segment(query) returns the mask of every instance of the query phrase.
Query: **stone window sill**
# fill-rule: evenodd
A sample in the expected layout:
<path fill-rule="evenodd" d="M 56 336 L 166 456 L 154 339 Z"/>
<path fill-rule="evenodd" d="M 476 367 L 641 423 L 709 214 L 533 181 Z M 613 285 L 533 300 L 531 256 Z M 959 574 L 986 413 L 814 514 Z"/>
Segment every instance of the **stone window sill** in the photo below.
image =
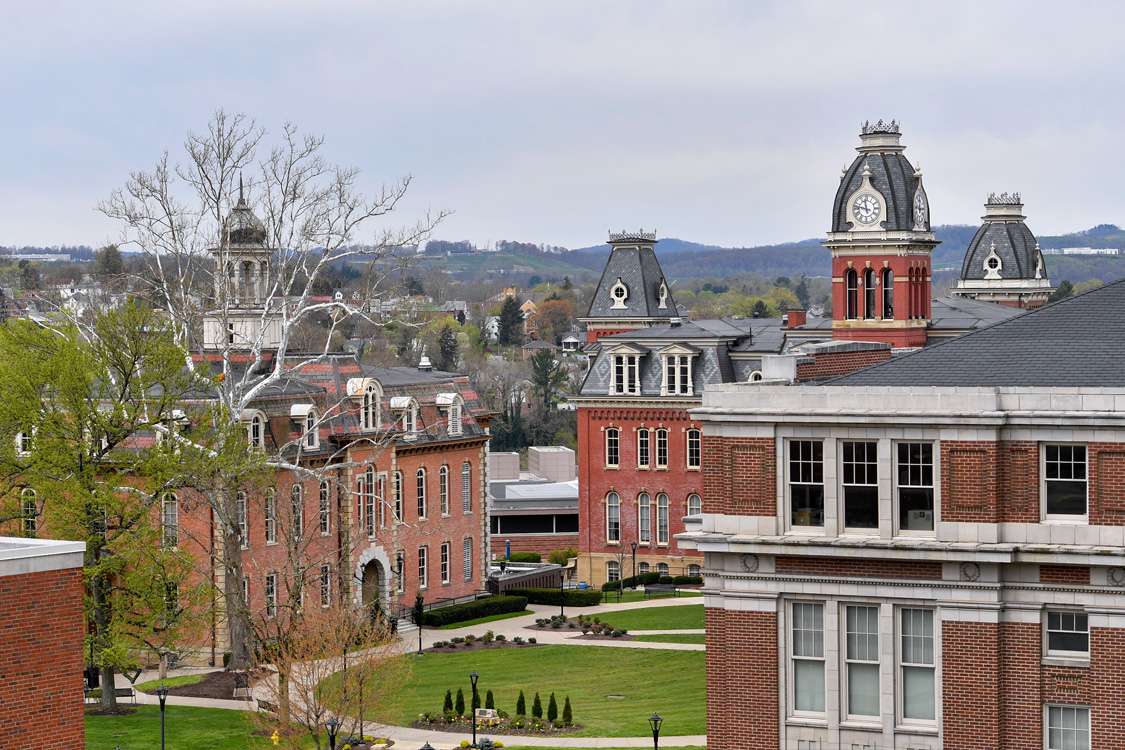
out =
<path fill-rule="evenodd" d="M 1041 664 L 1044 666 L 1058 666 L 1063 667 L 1086 668 L 1090 668 L 1090 660 L 1088 657 L 1084 658 L 1080 657 L 1066 657 L 1049 655 L 1041 658 Z"/>

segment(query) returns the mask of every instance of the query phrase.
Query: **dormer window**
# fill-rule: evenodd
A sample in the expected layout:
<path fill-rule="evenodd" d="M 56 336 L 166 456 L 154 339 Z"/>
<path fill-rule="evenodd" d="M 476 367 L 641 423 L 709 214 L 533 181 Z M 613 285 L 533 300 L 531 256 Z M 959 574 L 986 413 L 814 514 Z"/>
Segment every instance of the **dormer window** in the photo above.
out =
<path fill-rule="evenodd" d="M 417 433 L 418 403 L 414 398 L 406 396 L 391 397 L 391 409 L 398 414 L 404 439 L 413 440 Z"/>
<path fill-rule="evenodd" d="M 308 450 L 314 450 L 319 448 L 319 416 L 313 404 L 296 404 L 291 407 L 291 416 L 298 424 L 302 432 L 301 447 Z"/>
<path fill-rule="evenodd" d="M 379 426 L 379 411 L 381 403 L 382 391 L 378 381 L 372 378 L 350 378 L 347 383 L 347 392 L 352 401 L 359 404 L 359 421 L 361 431 L 367 432 L 377 430 Z"/>
<path fill-rule="evenodd" d="M 619 276 L 616 282 L 611 288 L 610 291 L 612 302 L 612 309 L 626 309 L 626 301 L 629 295 L 629 291 L 627 286 Z"/>
<path fill-rule="evenodd" d="M 243 411 L 242 416 L 242 420 L 246 426 L 248 447 L 258 449 L 264 449 L 265 445 L 266 419 L 264 414 L 258 410 L 248 409 Z"/>
<path fill-rule="evenodd" d="M 447 422 L 447 433 L 451 436 L 458 436 L 462 434 L 463 430 L 462 420 L 463 408 L 463 401 L 460 394 L 454 392 L 437 394 L 436 403 L 439 409 L 444 409 Z"/>
<path fill-rule="evenodd" d="M 305 418 L 305 423 L 304 444 L 307 449 L 315 449 L 319 447 L 319 435 L 317 427 L 317 416 L 315 412 L 310 411 Z"/>
<path fill-rule="evenodd" d="M 638 395 L 640 391 L 639 368 L 639 357 L 634 354 L 626 355 L 613 355 L 613 394 Z"/>
<path fill-rule="evenodd" d="M 665 394 L 670 395 L 690 395 L 694 392 L 691 376 L 691 359 L 690 355 L 679 354 L 681 355 L 669 355 L 665 357 Z"/>

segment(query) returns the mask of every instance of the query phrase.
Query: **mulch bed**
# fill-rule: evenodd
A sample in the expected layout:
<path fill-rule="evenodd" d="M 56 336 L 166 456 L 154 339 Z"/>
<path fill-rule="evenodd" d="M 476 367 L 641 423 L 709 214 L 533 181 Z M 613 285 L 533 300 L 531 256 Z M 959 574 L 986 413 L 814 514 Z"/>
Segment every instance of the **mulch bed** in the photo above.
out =
<path fill-rule="evenodd" d="M 623 641 L 632 640 L 634 635 L 628 634 L 615 637 L 608 635 L 597 635 L 591 634 L 583 635 L 580 628 L 570 628 L 566 626 L 558 628 L 554 628 L 550 626 L 525 626 L 525 629 L 540 631 L 562 633 L 568 638 L 583 640 L 600 640 Z"/>
<path fill-rule="evenodd" d="M 478 723 L 477 728 L 477 737 L 490 735 L 539 736 L 566 735 L 584 729 L 585 725 L 575 724 L 565 727 L 547 729 L 543 731 L 539 731 L 528 728 L 516 729 L 509 727 L 505 719 L 502 724 L 491 727 L 483 727 Z M 421 720 L 412 721 L 409 726 L 414 728 L 432 731 L 455 733 L 468 733 L 472 731 L 472 724 L 470 720 L 462 719 L 456 722 L 448 724 L 444 723 L 431 724 Z"/>
<path fill-rule="evenodd" d="M 470 646 L 463 642 L 455 644 L 456 648 L 451 648 L 447 646 L 440 648 L 428 647 L 423 649 L 423 653 L 450 653 L 477 650 L 511 648 L 524 648 L 537 646 L 542 644 L 525 642 L 520 644 L 517 644 L 510 640 L 500 641 L 494 641 L 487 644 L 478 639 L 474 641 Z"/>
<path fill-rule="evenodd" d="M 268 674 L 268 670 L 261 669 L 254 672 L 244 673 L 229 671 L 219 671 L 206 674 L 202 681 L 194 684 L 172 687 L 168 689 L 169 695 L 228 700 L 233 700 L 238 674 L 246 674 L 249 678 L 250 687 Z M 143 691 L 150 695 L 155 695 L 155 689 Z"/>
<path fill-rule="evenodd" d="M 90 716 L 121 716 L 130 715 L 136 713 L 138 709 L 130 707 L 120 706 L 117 709 L 108 711 L 97 708 L 89 708 L 85 709 L 85 715 Z"/>

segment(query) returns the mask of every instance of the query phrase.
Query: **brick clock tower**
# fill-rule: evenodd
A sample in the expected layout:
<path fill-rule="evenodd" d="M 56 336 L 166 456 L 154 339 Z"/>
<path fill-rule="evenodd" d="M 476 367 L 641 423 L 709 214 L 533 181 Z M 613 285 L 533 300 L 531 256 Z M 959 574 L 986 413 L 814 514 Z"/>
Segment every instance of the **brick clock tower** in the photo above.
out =
<path fill-rule="evenodd" d="M 832 227 L 824 244 L 832 255 L 833 339 L 887 342 L 896 347 L 924 347 L 930 315 L 932 249 L 939 244 L 931 230 L 928 199 L 923 187 L 921 170 L 911 165 L 904 155 L 897 121 L 863 124 L 857 158 L 843 171 L 833 206 Z"/>

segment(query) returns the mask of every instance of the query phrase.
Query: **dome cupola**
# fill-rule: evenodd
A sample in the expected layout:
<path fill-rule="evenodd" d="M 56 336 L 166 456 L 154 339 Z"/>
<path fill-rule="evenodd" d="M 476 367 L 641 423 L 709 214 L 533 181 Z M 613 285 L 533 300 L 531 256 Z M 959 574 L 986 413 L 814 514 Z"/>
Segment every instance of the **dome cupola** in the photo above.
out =
<path fill-rule="evenodd" d="M 833 205 L 831 233 L 862 232 L 930 232 L 929 201 L 922 186 L 921 171 L 915 168 L 904 155 L 899 124 L 894 120 L 887 124 L 881 120 L 876 123 L 865 122 L 861 128 L 858 154 L 850 165 L 843 170 Z"/>

